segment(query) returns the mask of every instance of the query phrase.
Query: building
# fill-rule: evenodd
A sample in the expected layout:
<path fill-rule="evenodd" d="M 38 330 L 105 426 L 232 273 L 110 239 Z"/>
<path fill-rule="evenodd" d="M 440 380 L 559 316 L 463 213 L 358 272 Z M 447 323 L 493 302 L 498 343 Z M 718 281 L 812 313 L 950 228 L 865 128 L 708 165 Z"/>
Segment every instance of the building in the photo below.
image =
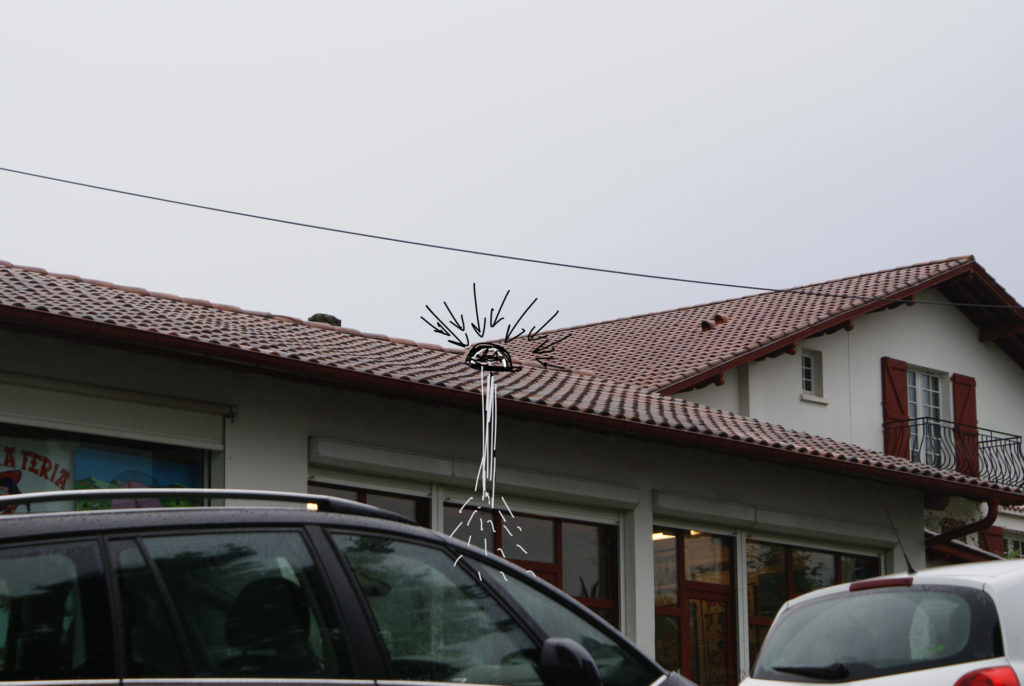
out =
<path fill-rule="evenodd" d="M 1024 425 L 1019 408 L 1024 407 L 1024 309 L 970 256 L 908 266 L 781 291 L 599 323 L 551 333 L 556 336 L 572 335 L 563 342 L 568 360 L 603 377 L 635 384 L 647 391 L 669 395 L 893 455 L 985 478 L 1019 489 L 1024 483 L 1024 457 L 1020 448 Z M 939 499 L 928 502 L 931 528 L 951 528 L 975 519 L 976 506 Z M 1020 512 L 1007 508 L 1000 519 L 1015 550 L 1024 542 Z M 972 534 L 971 541 L 993 552 L 1004 553 L 1001 525 Z M 963 559 L 941 539 L 930 539 L 931 561 Z"/>
<path fill-rule="evenodd" d="M 862 446 L 859 433 L 832 435 L 834 422 L 808 433 L 812 410 L 774 410 L 755 383 L 764 369 L 781 378 L 792 363 L 799 390 L 804 349 L 818 352 L 824 403 L 809 401 L 813 411 L 843 406 L 832 364 L 840 344 L 850 331 L 840 318 L 817 321 L 801 337 L 792 324 L 732 358 L 718 351 L 683 376 L 670 369 L 685 350 L 672 350 L 643 377 L 601 370 L 596 355 L 585 361 L 592 373 L 529 365 L 500 379 L 498 488 L 517 531 L 480 530 L 477 538 L 574 595 L 631 636 L 641 647 L 707 686 L 738 682 L 783 599 L 820 585 L 926 564 L 925 508 L 949 497 L 968 503 L 1024 504 L 1021 486 L 990 477 L 981 461 L 976 471 L 884 453 L 882 439 Z M 458 510 L 472 500 L 481 449 L 479 375 L 463 364 L 463 353 L 355 331 L 0 263 L 0 448 L 4 461 L 0 487 L 25 490 L 128 485 L 203 485 L 337 493 L 392 509 L 445 532 L 459 526 Z M 688 330 L 693 337 L 724 336 L 740 329 L 744 317 L 720 304 Z M 866 303 L 846 302 L 840 307 L 857 311 L 857 333 L 879 318 L 924 307 L 897 306 L 887 298 Z M 979 416 L 987 416 L 989 372 L 973 364 L 952 369 L 977 378 Z M 933 361 L 894 348 L 886 354 L 930 366 Z M 1009 375 L 1021 373 L 1011 352 L 989 342 L 1014 364 L 1003 364 Z M 133 507 L 136 502 L 116 499 L 84 506 Z M 583 345 L 571 357 L 599 348 Z M 944 316 L 968 317 L 953 307 Z M 645 355 L 622 354 L 632 364 Z M 850 415 L 867 410 L 856 401 Z"/>

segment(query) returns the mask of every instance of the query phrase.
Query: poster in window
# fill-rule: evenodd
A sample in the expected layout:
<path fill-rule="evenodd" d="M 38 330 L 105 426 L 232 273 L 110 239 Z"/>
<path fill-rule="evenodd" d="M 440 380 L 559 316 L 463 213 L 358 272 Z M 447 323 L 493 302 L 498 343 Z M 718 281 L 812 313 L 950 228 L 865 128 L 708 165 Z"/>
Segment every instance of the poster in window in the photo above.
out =
<path fill-rule="evenodd" d="M 76 478 L 75 487 L 81 489 L 160 488 L 199 488 L 203 486 L 201 462 L 162 459 L 153 455 L 153 451 L 88 445 L 78 445 L 73 452 Z M 196 506 L 196 501 L 185 498 L 161 498 L 127 497 L 79 501 L 77 509 L 123 509 L 148 507 Z"/>
<path fill-rule="evenodd" d="M 62 490 L 72 488 L 74 473 L 73 469 L 72 446 L 63 442 L 43 439 L 30 439 L 0 435 L 0 495 Z M 45 504 L 39 503 L 33 509 L 37 511 L 68 509 L 63 503 Z M 2 509 L 3 514 L 28 511 L 27 505 L 7 505 Z"/>

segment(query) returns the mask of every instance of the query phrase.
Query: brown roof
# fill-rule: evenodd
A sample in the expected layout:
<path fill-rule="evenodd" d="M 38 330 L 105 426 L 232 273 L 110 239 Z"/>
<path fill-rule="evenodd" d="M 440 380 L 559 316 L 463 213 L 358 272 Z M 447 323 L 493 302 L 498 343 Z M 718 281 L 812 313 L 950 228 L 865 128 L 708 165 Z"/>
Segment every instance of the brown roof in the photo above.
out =
<path fill-rule="evenodd" d="M 732 367 L 790 349 L 800 340 L 850 325 L 855 317 L 907 301 L 926 288 L 939 287 L 951 300 L 975 304 L 1018 305 L 971 257 L 967 256 L 897 268 L 785 290 L 552 331 L 549 341 L 572 335 L 558 343 L 553 363 L 579 370 L 589 370 L 601 377 L 664 393 L 674 393 L 710 383 Z M 990 333 L 1019 362 L 1024 364 L 1024 317 L 1019 310 L 964 307 L 964 311 L 982 330 Z M 522 337 L 507 346 L 516 357 L 527 357 L 537 344 Z"/>
<path fill-rule="evenodd" d="M 463 353 L 429 345 L 365 334 L 353 330 L 120 286 L 0 262 L 0 325 L 173 355 L 199 361 L 258 369 L 268 372 L 473 408 L 479 407 L 479 375 L 461 362 Z M 924 489 L 983 498 L 997 496 L 1005 503 L 1024 503 L 1020 490 L 946 470 L 930 467 L 847 444 L 651 392 L 612 379 L 528 365 L 520 372 L 504 377 L 499 386 L 502 411 L 521 416 L 727 452 L 883 480 L 909 483 Z"/>

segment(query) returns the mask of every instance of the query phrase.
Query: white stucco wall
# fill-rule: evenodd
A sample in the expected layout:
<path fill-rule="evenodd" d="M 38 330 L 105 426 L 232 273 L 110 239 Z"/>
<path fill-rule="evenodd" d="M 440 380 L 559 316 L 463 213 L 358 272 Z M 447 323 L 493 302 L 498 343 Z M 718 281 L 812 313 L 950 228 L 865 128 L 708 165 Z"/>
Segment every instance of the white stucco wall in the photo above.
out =
<path fill-rule="evenodd" d="M 1019 435 L 1024 433 L 1024 370 L 993 342 L 980 343 L 977 329 L 955 306 L 917 304 L 869 314 L 854 320 L 854 329 L 805 340 L 800 347 L 821 351 L 825 404 L 801 399 L 800 355 L 785 355 L 748 364 L 749 416 L 878 450 L 883 449 L 881 393 L 881 357 L 888 356 L 942 374 L 944 406 L 951 409 L 950 375 L 955 372 L 976 378 L 978 422 L 980 427 Z M 741 384 L 743 374 L 727 375 L 725 386 L 686 392 L 682 397 L 723 409 L 740 412 L 743 389 L 728 390 L 730 383 Z M 937 290 L 923 292 L 917 300 L 949 303 Z"/>
<path fill-rule="evenodd" d="M 248 371 L 86 345 L 69 341 L 0 330 L 0 398 L 0 422 L 153 440 L 149 433 L 137 431 L 132 406 L 143 405 L 158 418 L 192 412 L 177 433 L 163 438 L 172 443 L 221 425 L 220 448 L 207 436 L 215 456 L 214 480 L 227 486 L 304 491 L 310 476 L 370 488 L 381 488 L 459 500 L 471 492 L 479 450 L 479 417 L 475 408 L 460 409 L 307 383 Z M 620 533 L 621 625 L 644 649 L 653 652 L 654 632 L 652 525 L 698 528 L 737 536 L 739 555 L 745 536 L 882 557 L 885 570 L 902 569 L 902 555 L 894 557 L 896 534 L 881 503 L 884 498 L 914 565 L 923 567 L 923 493 L 909 488 L 735 456 L 622 437 L 565 426 L 500 416 L 498 438 L 498 488 L 519 510 L 618 524 Z M 33 416 L 13 412 L 38 387 L 51 387 L 53 415 L 47 419 L 45 403 Z M 67 422 L 81 406 L 77 397 L 96 406 L 96 399 L 115 400 L 90 427 Z M 737 592 L 738 630 L 745 636 L 745 593 Z M 746 660 L 743 643 L 737 653 Z"/>

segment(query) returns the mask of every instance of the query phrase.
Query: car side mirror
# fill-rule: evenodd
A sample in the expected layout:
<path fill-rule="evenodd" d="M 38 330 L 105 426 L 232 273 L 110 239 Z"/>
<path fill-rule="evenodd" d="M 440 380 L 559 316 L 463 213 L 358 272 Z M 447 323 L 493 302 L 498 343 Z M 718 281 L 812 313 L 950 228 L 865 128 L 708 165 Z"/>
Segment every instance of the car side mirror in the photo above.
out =
<path fill-rule="evenodd" d="M 545 686 L 602 686 L 602 681 L 595 661 L 586 649 L 576 641 L 568 638 L 547 638 L 543 644 L 540 657 L 540 675 Z"/>

